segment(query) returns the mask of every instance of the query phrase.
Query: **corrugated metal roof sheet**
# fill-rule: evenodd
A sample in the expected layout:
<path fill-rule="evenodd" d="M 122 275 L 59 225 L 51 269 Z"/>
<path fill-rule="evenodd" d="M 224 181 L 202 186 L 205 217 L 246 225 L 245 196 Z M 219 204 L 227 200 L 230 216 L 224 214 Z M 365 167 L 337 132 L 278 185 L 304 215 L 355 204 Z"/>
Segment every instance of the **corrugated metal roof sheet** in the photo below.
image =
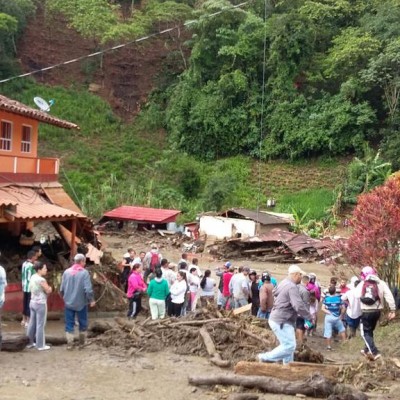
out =
<path fill-rule="evenodd" d="M 9 202 L 13 202 L 14 209 L 6 210 L 7 214 L 19 220 L 36 220 L 40 219 L 47 220 L 65 218 L 82 217 L 83 215 L 74 211 L 63 208 L 48 202 L 35 190 L 29 188 L 15 187 L 12 186 L 8 187 L 4 187 L 0 188 L 0 203 Z"/>
<path fill-rule="evenodd" d="M 146 207 L 126 206 L 121 206 L 104 214 L 103 218 L 106 217 L 113 219 L 128 220 L 140 222 L 151 223 L 163 223 L 174 222 L 181 211 L 177 210 L 163 209 L 150 208 Z"/>
<path fill-rule="evenodd" d="M 288 222 L 276 216 L 269 214 L 265 212 L 259 212 L 243 208 L 233 208 L 219 214 L 221 216 L 226 216 L 230 217 L 234 214 L 250 219 L 261 224 L 265 225 L 288 224 Z"/>
<path fill-rule="evenodd" d="M 15 100 L 10 99 L 0 94 L 0 109 L 11 113 L 20 115 L 24 116 L 46 123 L 67 129 L 75 129 L 80 130 L 79 126 L 73 123 L 57 118 L 46 113 L 30 107 L 26 105 Z"/>
<path fill-rule="evenodd" d="M 65 191 L 63 187 L 47 187 L 42 189 L 44 190 L 44 191 L 47 196 L 53 204 L 72 210 L 79 213 L 83 213 L 82 212 L 79 208 Z"/>
<path fill-rule="evenodd" d="M 279 229 L 272 229 L 270 232 L 260 235 L 241 240 L 244 242 L 279 242 L 284 244 L 294 253 L 299 253 L 299 252 L 309 248 L 313 248 L 318 250 L 328 248 L 332 242 L 328 239 L 321 240 L 312 238 L 307 235 L 303 234 L 297 234 Z"/>
<path fill-rule="evenodd" d="M 7 199 L 1 199 L 0 197 L 0 206 L 16 206 L 18 203 L 15 201 Z"/>

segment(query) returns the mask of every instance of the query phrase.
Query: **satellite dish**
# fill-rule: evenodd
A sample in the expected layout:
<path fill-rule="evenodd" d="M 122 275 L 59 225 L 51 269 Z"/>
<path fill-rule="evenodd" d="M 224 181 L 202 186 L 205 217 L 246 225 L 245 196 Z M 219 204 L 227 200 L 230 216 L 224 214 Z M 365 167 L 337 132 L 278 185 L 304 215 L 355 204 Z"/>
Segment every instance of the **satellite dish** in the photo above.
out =
<path fill-rule="evenodd" d="M 41 111 L 45 112 L 49 112 L 51 107 L 54 103 L 56 101 L 52 100 L 49 100 L 49 102 L 40 97 L 34 97 L 34 101 L 37 106 Z"/>

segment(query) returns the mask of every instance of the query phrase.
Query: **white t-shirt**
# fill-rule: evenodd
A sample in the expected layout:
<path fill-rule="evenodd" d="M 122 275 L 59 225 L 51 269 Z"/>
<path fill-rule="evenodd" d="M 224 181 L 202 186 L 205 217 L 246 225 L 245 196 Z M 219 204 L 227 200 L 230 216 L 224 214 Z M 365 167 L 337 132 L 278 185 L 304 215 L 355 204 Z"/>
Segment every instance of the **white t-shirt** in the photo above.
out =
<path fill-rule="evenodd" d="M 36 274 L 32 275 L 29 285 L 30 293 L 31 291 L 31 301 L 38 304 L 46 304 L 47 302 L 47 295 L 41 285 L 44 282 L 46 282 L 45 278 L 42 277 L 36 273 Z"/>
<path fill-rule="evenodd" d="M 201 296 L 214 296 L 215 280 L 211 278 L 207 277 L 206 280 L 206 282 L 204 288 L 202 288 L 202 291 Z"/>
<path fill-rule="evenodd" d="M 189 287 L 189 291 L 192 293 L 197 293 L 199 289 L 200 285 L 200 278 L 196 275 L 191 274 L 187 274 L 187 276 Z"/>
<path fill-rule="evenodd" d="M 247 277 L 242 273 L 236 273 L 238 274 L 234 274 L 230 281 L 229 286 L 230 291 L 233 295 L 234 298 L 238 299 L 242 299 L 247 298 L 249 290 L 249 281 Z"/>

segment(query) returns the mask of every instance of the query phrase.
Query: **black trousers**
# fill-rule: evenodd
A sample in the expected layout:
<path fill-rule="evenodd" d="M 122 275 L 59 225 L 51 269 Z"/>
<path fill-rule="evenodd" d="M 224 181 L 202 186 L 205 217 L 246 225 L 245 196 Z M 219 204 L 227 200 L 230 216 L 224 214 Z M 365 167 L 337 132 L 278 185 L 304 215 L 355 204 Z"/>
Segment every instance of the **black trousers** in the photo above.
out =
<path fill-rule="evenodd" d="M 129 298 L 129 305 L 128 312 L 127 314 L 128 318 L 135 318 L 141 310 L 142 309 L 141 304 L 141 294 L 136 294 L 131 298 Z"/>
<path fill-rule="evenodd" d="M 379 352 L 376 346 L 375 346 L 373 333 L 380 318 L 381 312 L 380 310 L 369 312 L 363 312 L 361 318 L 360 329 L 361 335 L 365 342 L 365 347 L 364 351 L 369 352 L 375 356 Z"/>
<path fill-rule="evenodd" d="M 169 309 L 168 310 L 168 314 L 171 316 L 179 317 L 181 316 L 181 312 L 183 304 L 183 303 L 178 304 L 174 303 L 171 301 L 169 305 L 170 305 Z"/>

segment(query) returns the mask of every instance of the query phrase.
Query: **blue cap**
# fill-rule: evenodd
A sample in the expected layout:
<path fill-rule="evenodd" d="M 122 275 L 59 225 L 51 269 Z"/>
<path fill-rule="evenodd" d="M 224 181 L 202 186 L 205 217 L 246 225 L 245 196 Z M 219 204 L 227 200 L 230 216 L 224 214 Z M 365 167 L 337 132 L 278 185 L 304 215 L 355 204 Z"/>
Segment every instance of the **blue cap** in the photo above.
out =
<path fill-rule="evenodd" d="M 231 265 L 231 261 L 230 263 L 229 261 L 225 263 L 224 266 L 228 268 L 231 267 L 232 263 Z"/>

